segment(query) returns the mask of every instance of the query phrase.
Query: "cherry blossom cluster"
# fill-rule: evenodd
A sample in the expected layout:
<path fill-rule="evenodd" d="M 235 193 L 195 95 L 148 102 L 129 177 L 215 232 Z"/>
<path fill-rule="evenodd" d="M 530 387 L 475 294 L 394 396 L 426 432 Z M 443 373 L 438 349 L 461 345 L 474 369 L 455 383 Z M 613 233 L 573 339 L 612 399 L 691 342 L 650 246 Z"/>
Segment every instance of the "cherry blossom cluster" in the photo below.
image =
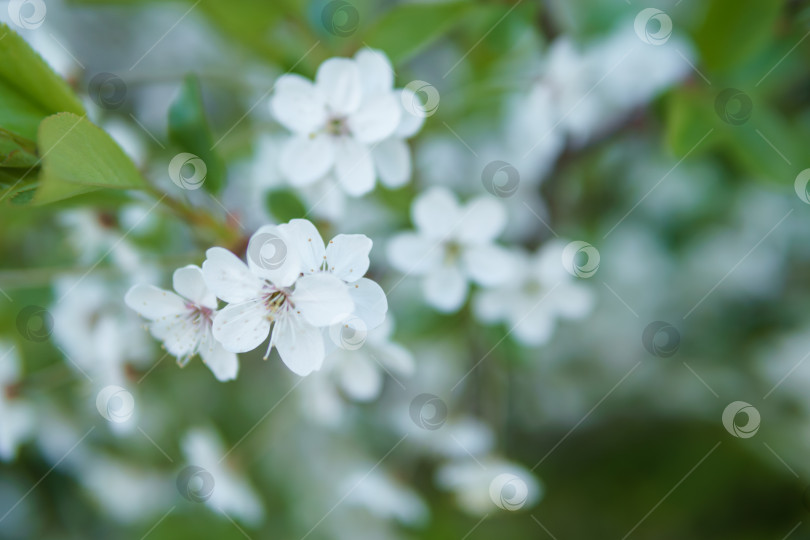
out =
<path fill-rule="evenodd" d="M 174 293 L 150 285 L 137 284 L 126 293 L 125 301 L 128 306 L 150 321 L 148 327 L 154 337 L 162 341 L 167 351 L 176 357 L 182 367 L 197 353 L 220 381 L 234 379 L 238 371 L 237 353 L 253 351 L 270 337 L 265 360 L 274 347 L 289 369 L 302 377 L 320 369 L 329 348 L 351 348 L 338 339 L 332 339 L 333 345 L 327 345 L 326 335 L 339 336 L 345 327 L 363 333 L 380 326 L 384 321 L 388 306 L 384 291 L 373 281 L 363 277 L 368 269 L 372 241 L 363 234 L 337 235 L 326 246 L 314 224 L 304 219 L 296 219 L 285 224 L 263 226 L 252 235 L 248 244 L 246 263 L 225 248 L 216 247 L 208 250 L 202 267 L 191 265 L 175 270 L 173 278 Z M 219 300 L 228 304 L 220 308 Z"/>

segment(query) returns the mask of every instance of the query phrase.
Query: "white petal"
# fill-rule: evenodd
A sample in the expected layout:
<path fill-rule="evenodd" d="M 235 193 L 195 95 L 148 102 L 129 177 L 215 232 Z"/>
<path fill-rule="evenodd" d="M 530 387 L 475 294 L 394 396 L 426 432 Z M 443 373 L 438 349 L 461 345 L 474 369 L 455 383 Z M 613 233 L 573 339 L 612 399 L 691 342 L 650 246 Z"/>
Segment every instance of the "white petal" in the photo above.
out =
<path fill-rule="evenodd" d="M 200 354 L 205 363 L 219 381 L 226 381 L 236 379 L 239 366 L 237 357 L 235 353 L 227 351 L 221 344 L 212 338 L 206 346 L 201 347 Z"/>
<path fill-rule="evenodd" d="M 336 367 L 337 375 L 340 384 L 345 393 L 353 400 L 362 402 L 372 400 L 378 396 L 382 388 L 383 380 L 379 366 L 365 354 L 357 351 L 354 351 L 340 355 L 339 363 Z"/>
<path fill-rule="evenodd" d="M 268 313 L 261 299 L 257 299 L 244 302 L 230 304 L 217 313 L 213 322 L 213 336 L 226 350 L 236 353 L 251 351 L 263 343 L 270 331 L 270 322 L 267 317 Z"/>
<path fill-rule="evenodd" d="M 388 305 L 387 298 L 382 288 L 375 282 L 366 278 L 363 278 L 347 287 L 354 304 L 354 310 L 353 315 L 361 319 L 365 325 L 367 331 L 373 330 L 382 324 L 388 309 Z"/>
<path fill-rule="evenodd" d="M 406 88 L 401 90 L 398 98 L 401 114 L 400 122 L 394 133 L 394 137 L 407 139 L 416 134 L 422 127 L 424 123 L 426 114 L 414 114 L 404 107 L 403 103 L 411 103 L 415 101 L 422 102 L 417 94 L 411 90 Z M 424 107 L 418 106 L 413 109 L 420 112 Z"/>
<path fill-rule="evenodd" d="M 454 194 L 444 187 L 433 187 L 419 195 L 413 204 L 411 212 L 413 221 L 417 228 L 426 236 L 436 239 L 445 239 L 451 237 L 459 227 L 462 215 L 458 203 Z"/>
<path fill-rule="evenodd" d="M 410 149 L 404 140 L 390 137 L 372 148 L 372 154 L 378 175 L 383 184 L 390 188 L 397 188 L 407 183 L 411 177 L 412 170 Z"/>
<path fill-rule="evenodd" d="M 382 93 L 389 92 L 393 89 L 394 75 L 393 67 L 384 52 L 375 49 L 365 48 L 359 51 L 354 57 L 359 70 L 363 91 L 363 96 L 366 98 Z"/>
<path fill-rule="evenodd" d="M 146 318 L 152 320 L 165 319 L 169 317 L 174 317 L 180 314 L 184 314 L 189 310 L 186 306 L 186 301 L 176 294 L 172 292 L 161 289 L 151 285 L 145 285 L 139 284 L 132 287 L 126 294 L 124 299 L 127 306 Z"/>
<path fill-rule="evenodd" d="M 312 82 L 296 74 L 288 74 L 280 77 L 276 82 L 274 94 L 270 102 L 271 111 L 276 120 L 289 130 L 298 134 L 305 135 L 318 131 L 327 121 L 327 113 L 325 99 Z"/>
<path fill-rule="evenodd" d="M 342 321 L 352 313 L 354 305 L 344 282 L 338 278 L 328 273 L 317 273 L 319 274 L 306 275 L 298 279 L 290 299 L 295 307 L 295 311 L 299 313 L 305 321 L 314 326 L 319 327 L 328 326 Z"/>
<path fill-rule="evenodd" d="M 456 266 L 444 266 L 432 271 L 425 278 L 423 289 L 427 302 L 437 310 L 448 313 L 455 312 L 463 305 L 467 295 L 468 284 L 466 278 Z"/>
<path fill-rule="evenodd" d="M 462 208 L 463 218 L 458 230 L 460 242 L 472 244 L 482 244 L 490 242 L 500 235 L 506 225 L 507 216 L 504 205 L 498 201 L 488 196 L 474 199 L 469 202 Z"/>
<path fill-rule="evenodd" d="M 280 226 L 285 232 L 289 238 L 291 246 L 296 250 L 299 255 L 301 262 L 301 266 L 300 271 L 306 273 L 313 273 L 320 270 L 325 260 L 326 254 L 322 238 L 318 230 L 309 220 L 303 219 L 294 219 L 289 222 L 289 224 Z"/>
<path fill-rule="evenodd" d="M 252 273 L 271 282 L 278 287 L 287 287 L 294 283 L 302 269 L 301 256 L 298 248 L 296 239 L 291 238 L 291 230 L 287 224 L 278 226 L 267 225 L 260 228 L 252 235 L 249 241 L 246 254 L 249 268 Z"/>
<path fill-rule="evenodd" d="M 386 247 L 387 256 L 391 265 L 400 272 L 417 275 L 421 275 L 440 264 L 443 256 L 443 247 L 441 243 L 418 233 L 406 232 L 397 235 L 390 239 Z"/>
<path fill-rule="evenodd" d="M 372 247 L 372 241 L 367 236 L 360 234 L 339 234 L 329 242 L 325 253 L 329 271 L 334 275 L 347 282 L 354 282 L 364 276 L 370 265 L 369 254 Z"/>
<path fill-rule="evenodd" d="M 182 296 L 196 304 L 202 306 L 212 309 L 216 309 L 217 303 L 215 294 L 210 290 L 205 282 L 201 268 L 195 265 L 190 265 L 177 269 L 173 274 L 173 289 Z"/>
<path fill-rule="evenodd" d="M 224 248 L 217 247 L 208 249 L 202 267 L 203 275 L 208 286 L 217 297 L 227 302 L 241 302 L 258 297 L 263 285 L 261 280 L 249 270 L 248 266 L 232 253 Z"/>
<path fill-rule="evenodd" d="M 305 376 L 319 369 L 322 365 L 325 353 L 322 333 L 320 329 L 309 324 L 300 317 L 293 313 L 278 320 L 273 330 L 272 343 L 277 349 L 282 360 L 289 369 L 300 376 Z"/>
<path fill-rule="evenodd" d="M 348 117 L 347 124 L 354 138 L 366 144 L 376 143 L 391 135 L 400 123 L 401 109 L 393 92 L 379 95 L 369 100 L 363 102 L 358 110 Z"/>
<path fill-rule="evenodd" d="M 482 286 L 490 287 L 503 284 L 513 277 L 514 266 L 510 252 L 504 248 L 492 244 L 468 246 L 463 253 L 463 261 L 466 272 L 472 279 Z"/>
<path fill-rule="evenodd" d="M 202 337 L 201 328 L 193 323 L 191 317 L 172 317 L 164 320 L 157 321 L 150 325 L 150 330 L 153 336 L 162 341 L 167 351 L 176 357 L 180 360 L 189 355 L 195 350 Z"/>
<path fill-rule="evenodd" d="M 342 137 L 338 145 L 338 153 L 336 157 L 335 171 L 338 181 L 346 193 L 353 196 L 360 196 L 369 192 L 374 188 L 375 180 L 375 173 L 371 153 L 367 147 L 350 137 Z"/>
<path fill-rule="evenodd" d="M 335 144 L 331 136 L 321 134 L 314 137 L 306 136 L 295 136 L 286 142 L 281 152 L 279 167 L 282 173 L 293 186 L 302 186 L 310 184 L 323 177 L 332 168 L 335 158 Z"/>
<path fill-rule="evenodd" d="M 358 108 L 362 95 L 362 89 L 359 71 L 356 63 L 352 60 L 344 58 L 331 58 L 321 64 L 316 75 L 316 87 L 326 98 L 327 104 L 332 112 L 339 115 L 346 115 L 352 113 Z"/>

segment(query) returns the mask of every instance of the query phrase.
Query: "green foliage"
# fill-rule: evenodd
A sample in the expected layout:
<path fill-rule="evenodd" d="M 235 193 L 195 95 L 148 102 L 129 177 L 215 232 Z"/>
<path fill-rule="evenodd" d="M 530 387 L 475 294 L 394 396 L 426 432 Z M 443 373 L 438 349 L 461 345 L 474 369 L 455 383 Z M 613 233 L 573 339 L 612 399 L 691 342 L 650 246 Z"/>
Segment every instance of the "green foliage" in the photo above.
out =
<path fill-rule="evenodd" d="M 127 189 L 144 189 L 146 185 L 139 172 L 132 162 L 110 136 L 87 120 L 71 113 L 61 113 L 45 119 L 40 125 L 38 141 L 43 163 L 40 175 L 40 187 L 34 199 L 35 203 L 42 204 L 63 199 L 102 188 Z"/>
<path fill-rule="evenodd" d="M 783 1 L 758 1 L 750 0 L 742 3 L 737 0 L 716 0 L 708 3 L 706 15 L 694 36 L 704 62 L 711 70 L 732 68 L 744 61 L 771 39 L 776 22 L 782 10 Z"/>
<path fill-rule="evenodd" d="M 438 3 L 404 3 L 393 8 L 383 15 L 367 32 L 365 40 L 370 46 L 384 50 L 394 64 L 400 63 L 424 49 L 439 37 L 464 20 L 464 16 L 475 7 L 475 3 L 465 0 Z"/>
<path fill-rule="evenodd" d="M 193 153 L 199 157 L 205 162 L 207 169 L 207 176 L 203 188 L 213 193 L 218 193 L 224 185 L 225 175 L 225 165 L 223 160 L 213 148 L 214 140 L 206 117 L 199 80 L 193 75 L 188 75 L 184 80 L 180 93 L 169 109 L 169 139 L 179 147 L 180 151 Z"/>
<path fill-rule="evenodd" d="M 291 189 L 282 188 L 269 191 L 266 197 L 266 201 L 267 209 L 278 222 L 285 222 L 292 219 L 305 217 L 307 212 L 303 204 L 295 192 Z"/>

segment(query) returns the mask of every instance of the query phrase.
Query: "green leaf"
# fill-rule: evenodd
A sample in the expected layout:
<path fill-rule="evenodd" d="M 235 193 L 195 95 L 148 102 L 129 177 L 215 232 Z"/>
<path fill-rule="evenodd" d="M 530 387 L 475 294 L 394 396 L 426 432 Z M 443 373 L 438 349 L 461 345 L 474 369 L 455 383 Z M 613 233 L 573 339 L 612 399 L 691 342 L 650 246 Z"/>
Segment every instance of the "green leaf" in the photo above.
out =
<path fill-rule="evenodd" d="M 43 120 L 39 129 L 38 144 L 42 159 L 42 169 L 39 176 L 40 186 L 34 198 L 34 204 L 43 204 L 64 199 L 103 188 L 126 189 L 144 189 L 146 185 L 137 168 L 110 136 L 85 118 L 69 113 L 59 113 Z"/>
<path fill-rule="evenodd" d="M 29 168 L 35 166 L 38 162 L 38 158 L 36 154 L 36 144 L 32 141 L 22 137 L 4 129 L 0 128 L 0 167 L 23 168 Z"/>
<path fill-rule="evenodd" d="M 266 202 L 267 208 L 271 215 L 279 222 L 286 222 L 293 219 L 306 217 L 306 210 L 303 204 L 294 191 L 290 189 L 283 188 L 270 191 L 267 195 Z"/>
<path fill-rule="evenodd" d="M 211 193 L 218 193 L 224 185 L 225 173 L 225 165 L 218 153 L 213 150 L 214 140 L 206 118 L 199 81 L 195 75 L 188 75 L 185 79 L 179 95 L 171 105 L 169 111 L 169 138 L 174 143 L 184 152 L 195 154 L 206 163 L 207 173 L 203 187 Z"/>
<path fill-rule="evenodd" d="M 456 0 L 447 2 L 415 3 L 400 4 L 389 11 L 368 30 L 364 41 L 373 47 L 384 50 L 394 64 L 400 63 L 423 49 L 451 28 L 461 22 L 464 15 L 476 5 L 466 0 Z"/>
<path fill-rule="evenodd" d="M 700 57 L 710 70 L 731 68 L 749 58 L 773 37 L 775 23 L 783 7 L 783 2 L 777 0 L 765 1 L 714 0 L 708 3 L 707 11 L 702 23 L 695 33 L 695 40 L 700 51 Z"/>
<path fill-rule="evenodd" d="M 0 41 L 0 85 L 14 90 L 42 111 L 44 116 L 63 111 L 83 115 L 85 111 L 79 99 L 64 80 L 50 68 L 47 64 L 25 41 L 21 36 L 4 24 L 0 24 L 0 35 L 4 36 Z"/>

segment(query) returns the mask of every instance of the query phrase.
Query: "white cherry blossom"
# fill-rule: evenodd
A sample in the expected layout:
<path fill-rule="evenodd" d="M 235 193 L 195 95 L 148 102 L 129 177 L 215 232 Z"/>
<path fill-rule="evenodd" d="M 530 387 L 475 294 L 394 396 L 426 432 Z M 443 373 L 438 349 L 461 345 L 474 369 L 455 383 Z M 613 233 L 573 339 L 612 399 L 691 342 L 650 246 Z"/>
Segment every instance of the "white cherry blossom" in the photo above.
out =
<path fill-rule="evenodd" d="M 593 309 L 594 298 L 591 290 L 578 282 L 562 265 L 562 254 L 566 243 L 556 240 L 546 244 L 535 254 L 516 252 L 513 257 L 516 270 L 514 278 L 501 287 L 480 291 L 474 299 L 474 310 L 477 318 L 486 323 L 505 322 L 515 339 L 526 345 L 538 346 L 547 342 L 552 335 L 558 319 L 582 319 Z"/>
<path fill-rule="evenodd" d="M 313 226 L 307 220 L 294 220 L 289 224 L 261 227 L 249 240 L 247 265 L 232 253 L 222 248 L 209 248 L 203 267 L 204 278 L 218 297 L 229 303 L 214 318 L 213 335 L 228 350 L 234 352 L 248 352 L 258 347 L 271 335 L 265 359 L 273 347 L 277 349 L 283 362 L 296 374 L 304 376 L 321 367 L 325 354 L 322 329 L 343 320 L 353 312 L 356 305 L 342 276 L 362 275 L 366 271 L 335 255 L 333 269 L 321 271 L 325 255 L 320 255 L 323 243 Z"/>
<path fill-rule="evenodd" d="M 434 187 L 417 197 L 410 210 L 417 231 L 402 233 L 392 238 L 387 247 L 388 258 L 393 267 L 403 272 L 423 277 L 423 290 L 426 301 L 437 310 L 448 313 L 458 311 L 466 299 L 470 280 L 484 287 L 496 286 L 507 282 L 511 273 L 511 258 L 508 251 L 494 243 L 506 225 L 506 212 L 501 203 L 488 196 L 478 197 L 461 206 L 453 194 L 445 188 Z"/>
<path fill-rule="evenodd" d="M 149 285 L 135 285 L 126 293 L 125 302 L 129 307 L 151 321 L 149 328 L 153 336 L 162 341 L 167 351 L 176 357 L 180 366 L 185 366 L 192 357 L 199 353 L 204 362 L 220 381 L 235 379 L 238 371 L 238 361 L 235 354 L 225 349 L 214 337 L 212 330 L 213 319 L 217 314 L 217 302 L 216 297 L 206 284 L 201 269 L 193 264 L 176 270 L 173 275 L 173 287 L 178 294 Z"/>
<path fill-rule="evenodd" d="M 333 58 L 325 61 L 317 71 L 314 83 L 298 74 L 286 74 L 277 80 L 269 108 L 275 119 L 293 134 L 282 151 L 279 168 L 292 185 L 298 187 L 307 186 L 332 175 L 345 192 L 352 196 L 360 196 L 373 190 L 377 176 L 387 185 L 395 188 L 410 179 L 410 152 L 403 140 L 418 131 L 422 120 L 404 119 L 400 92 L 393 89 L 393 70 L 388 60 L 382 52 L 364 48 L 353 58 Z"/>

